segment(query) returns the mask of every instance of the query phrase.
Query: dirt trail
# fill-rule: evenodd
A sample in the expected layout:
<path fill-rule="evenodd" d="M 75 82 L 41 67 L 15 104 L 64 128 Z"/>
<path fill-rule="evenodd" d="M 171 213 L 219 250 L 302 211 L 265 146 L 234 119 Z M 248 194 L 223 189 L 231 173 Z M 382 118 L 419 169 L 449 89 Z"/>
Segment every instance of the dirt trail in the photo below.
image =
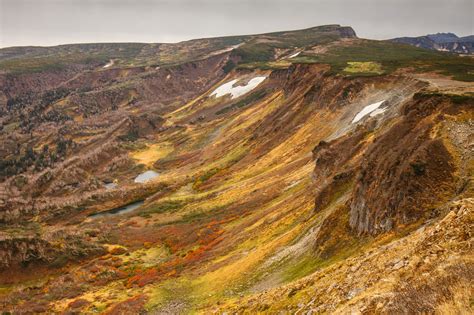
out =
<path fill-rule="evenodd" d="M 457 81 L 445 76 L 433 73 L 423 73 L 421 74 L 412 74 L 413 78 L 426 82 L 430 84 L 430 89 L 435 90 L 441 92 L 448 92 L 452 94 L 459 94 L 474 93 L 474 82 L 469 82 Z"/>

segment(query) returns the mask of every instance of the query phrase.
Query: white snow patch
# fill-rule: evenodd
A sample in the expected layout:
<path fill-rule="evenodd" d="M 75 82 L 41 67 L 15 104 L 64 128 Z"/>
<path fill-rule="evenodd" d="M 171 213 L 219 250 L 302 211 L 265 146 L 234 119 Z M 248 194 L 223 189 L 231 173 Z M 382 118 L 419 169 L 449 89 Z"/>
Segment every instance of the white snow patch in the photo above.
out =
<path fill-rule="evenodd" d="M 159 176 L 159 173 L 156 172 L 152 170 L 148 170 L 138 175 L 134 180 L 135 183 L 145 183 Z"/>
<path fill-rule="evenodd" d="M 299 52 L 297 52 L 293 54 L 288 57 L 290 59 L 298 56 L 301 52 L 300 50 Z"/>
<path fill-rule="evenodd" d="M 239 47 L 245 43 L 241 43 L 219 50 L 215 51 L 210 53 L 209 56 L 213 56 L 227 52 L 231 51 Z"/>
<path fill-rule="evenodd" d="M 372 117 L 379 114 L 384 112 L 386 110 L 384 109 L 378 109 L 385 101 L 386 100 L 382 100 L 382 101 L 374 103 L 370 105 L 366 106 L 356 115 L 352 121 L 352 123 L 355 123 L 359 121 L 364 117 L 369 114 Z"/>
<path fill-rule="evenodd" d="M 371 112 L 369 116 L 372 117 L 373 117 L 380 114 L 384 113 L 386 110 L 386 108 L 379 108 Z"/>
<path fill-rule="evenodd" d="M 112 61 L 111 59 L 108 64 L 107 62 L 107 64 L 103 66 L 103 68 L 107 68 L 113 65 L 114 63 L 113 59 Z"/>
<path fill-rule="evenodd" d="M 229 48 L 236 49 L 243 45 L 245 43 L 241 43 L 234 45 Z"/>
<path fill-rule="evenodd" d="M 238 48 L 243 45 L 243 43 L 239 43 L 241 44 L 234 45 L 227 48 L 225 48 L 216 52 L 217 53 L 222 53 L 231 51 Z"/>
<path fill-rule="evenodd" d="M 255 88 L 267 78 L 264 76 L 260 76 L 253 78 L 245 85 L 234 86 L 238 81 L 238 79 L 235 79 L 220 86 L 211 93 L 210 96 L 216 95 L 214 96 L 219 97 L 226 95 L 231 94 L 231 98 L 234 99 L 243 95 L 249 92 Z"/>

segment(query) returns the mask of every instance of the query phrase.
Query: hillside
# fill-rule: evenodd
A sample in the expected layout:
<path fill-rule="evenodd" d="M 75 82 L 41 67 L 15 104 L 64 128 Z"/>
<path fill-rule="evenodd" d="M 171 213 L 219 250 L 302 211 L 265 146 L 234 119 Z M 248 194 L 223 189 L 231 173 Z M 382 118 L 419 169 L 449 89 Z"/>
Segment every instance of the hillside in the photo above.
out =
<path fill-rule="evenodd" d="M 195 40 L 173 44 L 84 44 L 49 47 L 0 48 L 0 310 L 13 313 L 102 313 L 106 314 L 253 313 L 472 313 L 474 264 L 472 252 L 474 141 L 474 59 L 391 42 L 360 39 L 350 27 L 327 25 L 304 30 Z"/>

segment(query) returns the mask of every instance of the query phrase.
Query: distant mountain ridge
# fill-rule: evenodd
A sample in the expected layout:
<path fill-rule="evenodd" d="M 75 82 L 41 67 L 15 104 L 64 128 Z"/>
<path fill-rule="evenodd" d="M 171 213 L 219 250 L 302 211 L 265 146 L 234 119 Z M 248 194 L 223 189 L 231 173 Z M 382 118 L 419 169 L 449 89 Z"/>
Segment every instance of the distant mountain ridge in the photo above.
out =
<path fill-rule="evenodd" d="M 463 37 L 459 37 L 453 33 L 437 33 L 435 34 L 429 34 L 424 36 L 414 37 L 403 37 L 391 39 L 394 42 L 407 44 L 422 48 L 441 51 L 447 51 L 455 53 L 466 54 L 474 54 L 474 35 L 471 35 Z"/>
<path fill-rule="evenodd" d="M 437 43 L 444 43 L 455 42 L 459 40 L 459 38 L 456 34 L 452 33 L 435 33 L 437 34 L 432 34 L 426 35 L 427 37 Z"/>

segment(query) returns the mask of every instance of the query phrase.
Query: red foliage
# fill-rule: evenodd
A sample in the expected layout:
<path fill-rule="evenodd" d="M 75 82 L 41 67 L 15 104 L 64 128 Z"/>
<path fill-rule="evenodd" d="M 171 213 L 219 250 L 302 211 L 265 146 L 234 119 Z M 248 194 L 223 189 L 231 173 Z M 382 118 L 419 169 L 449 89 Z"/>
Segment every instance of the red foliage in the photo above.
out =
<path fill-rule="evenodd" d="M 143 312 L 143 306 L 145 302 L 145 296 L 143 295 L 139 295 L 134 297 L 133 297 L 115 305 L 113 308 L 106 313 L 111 315 L 114 314 L 136 314 L 141 313 L 142 310 Z"/>
<path fill-rule="evenodd" d="M 131 287 L 136 284 L 140 287 L 142 287 L 157 280 L 159 275 L 158 270 L 155 268 L 151 268 L 144 271 L 139 272 L 130 278 L 129 278 L 127 283 L 127 287 Z"/>
<path fill-rule="evenodd" d="M 159 242 L 167 246 L 174 257 L 167 261 L 156 267 L 145 270 L 136 270 L 133 275 L 127 282 L 127 287 L 137 286 L 142 287 L 146 285 L 157 281 L 161 278 L 171 277 L 179 275 L 180 270 L 186 269 L 190 266 L 201 261 L 205 258 L 209 251 L 213 250 L 224 238 L 223 234 L 225 230 L 221 229 L 221 225 L 240 218 L 240 215 L 231 214 L 220 220 L 214 220 L 206 223 L 198 224 L 185 224 L 165 226 L 159 229 L 160 235 Z M 200 246 L 196 249 L 190 250 L 183 256 L 182 252 L 196 244 Z M 145 247 L 149 248 L 154 244 L 150 243 L 146 243 Z M 158 243 L 156 239 L 153 243 Z"/>

